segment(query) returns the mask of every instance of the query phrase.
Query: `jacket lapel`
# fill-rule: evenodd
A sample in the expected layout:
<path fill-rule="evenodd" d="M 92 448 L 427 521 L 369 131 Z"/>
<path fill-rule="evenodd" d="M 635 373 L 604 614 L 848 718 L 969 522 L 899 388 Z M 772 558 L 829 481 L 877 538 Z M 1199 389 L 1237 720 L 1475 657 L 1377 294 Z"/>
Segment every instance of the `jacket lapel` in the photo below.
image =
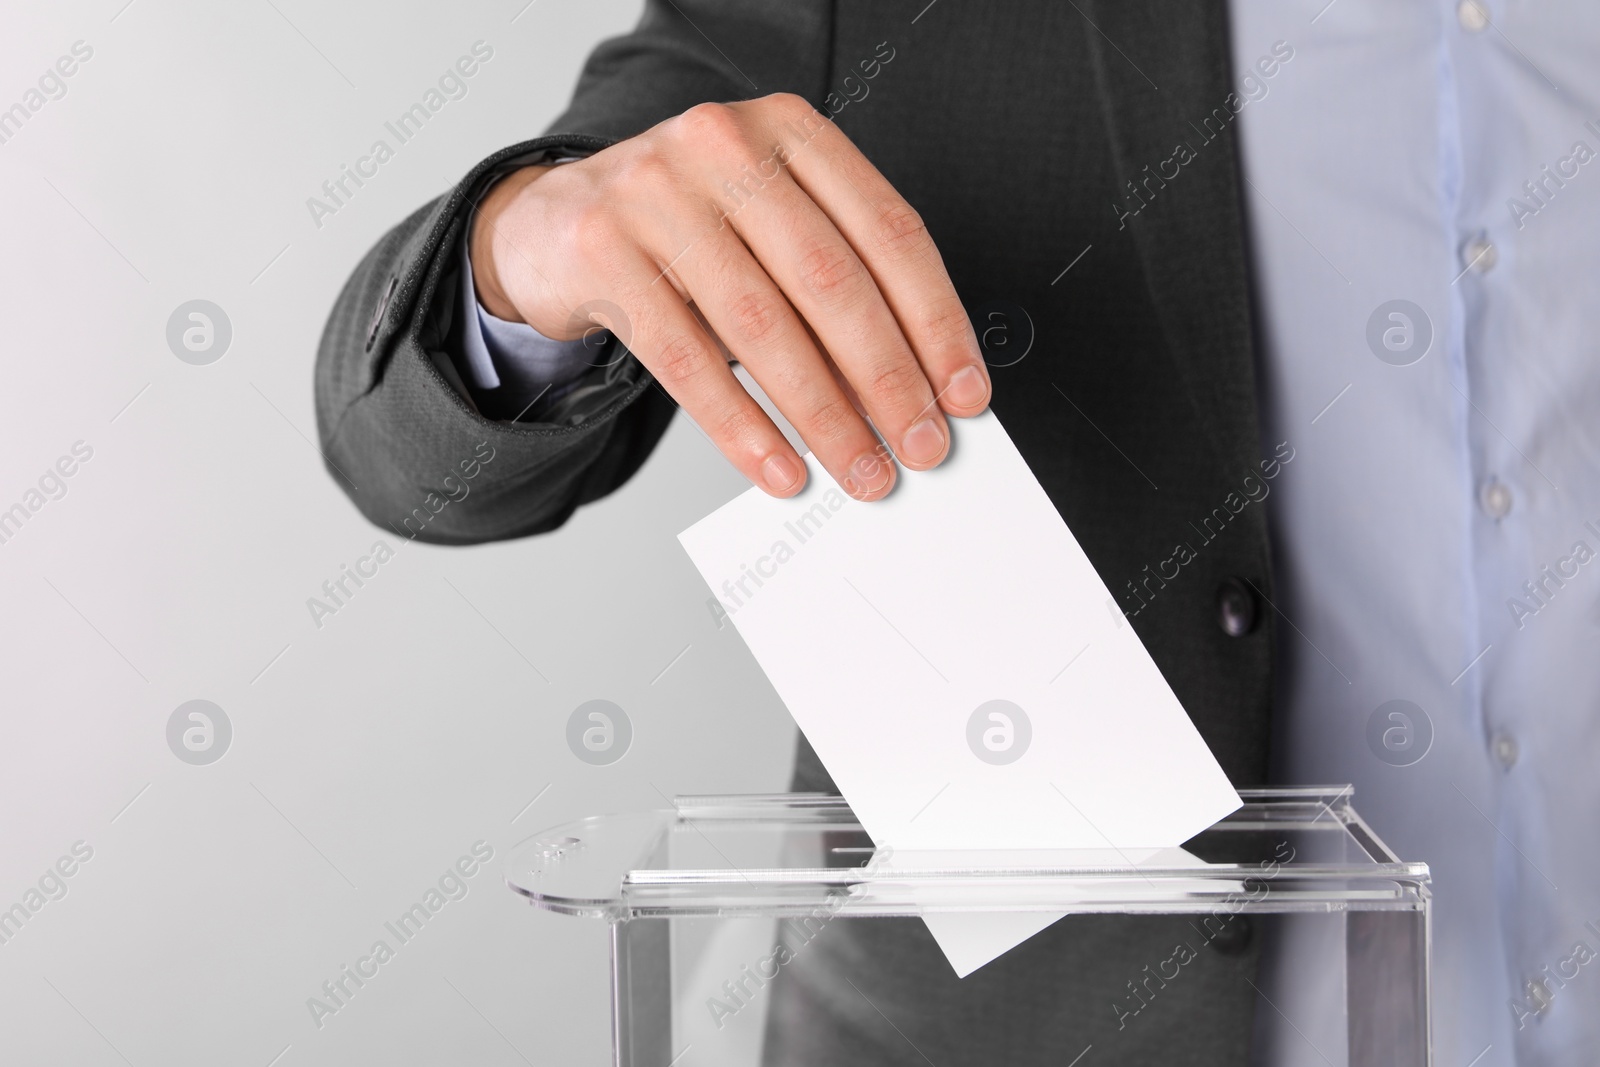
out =
<path fill-rule="evenodd" d="M 1237 152 L 1232 71 L 1226 0 L 1165 3 L 1154 0 L 1077 0 L 1094 29 L 1089 34 L 1097 84 L 1122 184 L 1117 204 L 1129 214 L 1119 235 L 1135 242 L 1172 359 L 1196 407 L 1200 421 L 1224 465 L 1252 464 L 1259 453 L 1250 307 Z"/>

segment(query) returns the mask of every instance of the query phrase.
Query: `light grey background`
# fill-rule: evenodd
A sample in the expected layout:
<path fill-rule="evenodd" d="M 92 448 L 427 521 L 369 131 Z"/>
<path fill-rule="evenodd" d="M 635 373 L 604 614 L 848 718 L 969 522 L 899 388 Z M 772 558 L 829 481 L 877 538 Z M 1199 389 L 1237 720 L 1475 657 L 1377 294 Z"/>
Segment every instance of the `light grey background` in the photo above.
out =
<path fill-rule="evenodd" d="M 603 924 L 536 913 L 503 887 L 498 864 L 513 844 L 555 823 L 594 813 L 663 804 L 662 794 L 782 789 L 792 757 L 793 724 L 735 633 L 714 628 L 705 590 L 674 535 L 742 490 L 742 481 L 682 418 L 632 484 L 547 537 L 469 549 L 428 547 L 367 526 L 325 473 L 314 445 L 311 362 L 324 317 L 345 275 L 382 232 L 500 146 L 538 133 L 560 109 L 591 44 L 634 23 L 639 0 L 469 0 L 465 3 L 145 0 L 42 5 L 10 2 L 0 40 L 0 108 L 10 107 L 79 39 L 94 55 L 0 150 L 0 292 L 7 361 L 0 406 L 0 510 L 14 504 L 80 439 L 94 454 L 0 551 L 0 910 L 14 905 L 80 839 L 94 854 L 0 951 L 0 1062 L 100 1065 L 567 1064 L 602 1063 L 609 1047 L 606 936 Z M 305 1002 L 376 939 L 480 838 L 497 857 L 320 1030 Z M 334 216 L 315 226 L 305 204 L 481 38 L 495 50 L 480 72 Z M 632 750 L 610 767 L 580 763 L 563 741 L 567 714 L 595 697 L 617 701 L 634 722 Z M 233 322 L 231 349 L 208 367 L 180 362 L 165 343 L 167 316 L 193 298 L 216 302 Z M 233 722 L 231 749 L 206 767 L 181 762 L 166 745 L 168 716 L 192 699 L 214 700 Z M 397 552 L 339 613 L 315 627 L 306 600 L 381 539 Z"/>

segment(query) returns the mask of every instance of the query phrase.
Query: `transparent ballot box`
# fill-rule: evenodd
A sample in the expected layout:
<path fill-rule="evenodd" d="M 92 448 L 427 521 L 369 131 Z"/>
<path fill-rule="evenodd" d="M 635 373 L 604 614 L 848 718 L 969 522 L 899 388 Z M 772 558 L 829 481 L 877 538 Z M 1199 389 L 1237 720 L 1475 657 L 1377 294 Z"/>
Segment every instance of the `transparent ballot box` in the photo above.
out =
<path fill-rule="evenodd" d="M 620 1067 L 702 1067 L 885 1064 L 1026 1064 L 1227 1063 L 1259 1062 L 1398 1067 L 1429 1063 L 1429 868 L 1399 860 L 1352 808 L 1349 787 L 1242 790 L 1243 807 L 1176 849 L 1155 853 L 1094 852 L 914 854 L 875 848 L 842 798 L 819 794 L 679 797 L 669 809 L 592 817 L 549 830 L 519 845 L 506 860 L 507 883 L 539 909 L 610 925 L 613 1063 Z M 923 920 L 951 929 L 1014 930 L 1021 944 L 960 979 Z"/>

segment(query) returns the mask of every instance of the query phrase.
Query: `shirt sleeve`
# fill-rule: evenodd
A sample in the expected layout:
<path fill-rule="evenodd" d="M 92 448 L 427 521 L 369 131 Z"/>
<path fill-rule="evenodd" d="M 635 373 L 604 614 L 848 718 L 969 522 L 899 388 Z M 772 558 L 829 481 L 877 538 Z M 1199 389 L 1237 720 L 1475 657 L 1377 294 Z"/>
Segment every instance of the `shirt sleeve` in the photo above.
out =
<path fill-rule="evenodd" d="M 601 328 L 577 340 L 561 341 L 548 338 L 529 325 L 502 320 L 484 309 L 476 296 L 467 241 L 463 240 L 460 247 L 461 309 L 454 337 L 455 361 L 475 404 L 486 414 L 512 421 L 533 417 L 570 391 L 588 372 L 615 359 L 613 337 Z"/>

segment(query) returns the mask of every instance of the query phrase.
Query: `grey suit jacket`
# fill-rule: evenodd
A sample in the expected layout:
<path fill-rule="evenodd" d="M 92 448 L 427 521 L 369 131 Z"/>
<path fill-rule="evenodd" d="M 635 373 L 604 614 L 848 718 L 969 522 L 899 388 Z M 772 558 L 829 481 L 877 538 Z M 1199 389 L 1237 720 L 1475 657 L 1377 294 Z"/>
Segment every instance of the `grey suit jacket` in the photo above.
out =
<path fill-rule="evenodd" d="M 454 190 L 397 225 L 360 263 L 336 301 L 319 352 L 315 381 L 320 438 L 336 477 L 371 521 L 424 541 L 468 543 L 547 532 L 628 479 L 662 435 L 674 405 L 632 357 L 603 369 L 536 423 L 485 419 L 463 390 L 446 346 L 456 307 L 457 254 L 474 201 L 496 176 L 553 148 L 599 150 L 699 103 L 794 91 L 828 112 L 923 216 L 994 358 L 994 408 L 1235 784 L 1265 780 L 1273 651 L 1262 598 L 1273 594 L 1263 509 L 1230 516 L 1222 505 L 1260 461 L 1245 248 L 1229 97 L 1231 80 L 1224 0 L 1044 0 L 836 3 L 826 0 L 649 0 L 641 25 L 591 55 L 570 107 L 545 136 L 507 148 L 479 164 Z M 1240 918 L 1133 1021 L 1118 1016 L 1131 982 L 1195 931 L 1184 921 L 1074 917 L 958 983 L 918 923 L 837 923 L 830 954 L 863 994 L 838 981 L 799 984 L 774 1005 L 770 1060 L 787 1063 L 1068 1063 L 1091 1042 L 1093 1063 L 1240 1063 L 1249 1045 L 1259 936 Z M 486 443 L 495 450 L 465 499 L 444 508 L 457 470 Z M 815 756 L 802 744 L 796 788 L 832 787 Z M 1202 547 L 1175 578 L 1155 567 L 1183 541 Z M 1156 171 L 1181 139 L 1198 150 L 1176 178 Z"/>

